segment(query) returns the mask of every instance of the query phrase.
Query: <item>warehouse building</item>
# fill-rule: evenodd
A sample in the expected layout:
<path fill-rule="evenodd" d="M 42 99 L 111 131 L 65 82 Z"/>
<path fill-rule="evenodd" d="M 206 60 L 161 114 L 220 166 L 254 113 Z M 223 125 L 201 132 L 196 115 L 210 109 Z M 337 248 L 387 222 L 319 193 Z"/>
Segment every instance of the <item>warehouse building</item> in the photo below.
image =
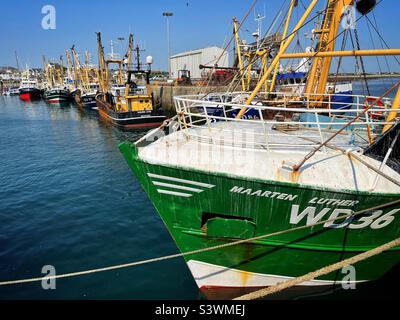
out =
<path fill-rule="evenodd" d="M 174 55 L 170 57 L 171 77 L 175 80 L 178 76 L 178 70 L 189 70 L 192 79 L 198 79 L 202 78 L 202 73 L 204 71 L 199 68 L 200 65 L 213 66 L 217 63 L 218 58 L 222 55 L 221 59 L 218 62 L 218 67 L 229 67 L 228 54 L 229 53 L 218 47 L 210 47 L 206 48 L 190 51 Z"/>

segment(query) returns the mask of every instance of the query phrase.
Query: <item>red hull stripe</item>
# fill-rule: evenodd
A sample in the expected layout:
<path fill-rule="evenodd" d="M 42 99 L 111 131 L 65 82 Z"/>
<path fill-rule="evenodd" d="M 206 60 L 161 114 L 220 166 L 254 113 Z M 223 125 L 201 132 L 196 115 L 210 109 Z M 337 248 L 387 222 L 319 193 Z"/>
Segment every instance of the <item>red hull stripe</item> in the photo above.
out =
<path fill-rule="evenodd" d="M 24 94 L 20 94 L 20 99 L 26 101 L 30 101 L 31 99 L 31 94 L 29 93 L 22 93 Z"/>

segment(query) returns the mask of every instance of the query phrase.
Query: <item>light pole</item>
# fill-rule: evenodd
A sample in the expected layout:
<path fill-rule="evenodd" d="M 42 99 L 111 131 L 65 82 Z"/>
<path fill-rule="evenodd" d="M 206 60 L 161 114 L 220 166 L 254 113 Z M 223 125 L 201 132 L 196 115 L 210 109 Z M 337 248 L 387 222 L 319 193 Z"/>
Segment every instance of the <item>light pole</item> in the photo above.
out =
<path fill-rule="evenodd" d="M 171 78 L 171 71 L 170 58 L 171 54 L 170 49 L 170 30 L 169 21 L 169 17 L 173 16 L 173 13 L 171 12 L 164 12 L 163 15 L 164 16 L 166 17 L 167 25 L 167 37 L 168 55 L 168 77 Z"/>

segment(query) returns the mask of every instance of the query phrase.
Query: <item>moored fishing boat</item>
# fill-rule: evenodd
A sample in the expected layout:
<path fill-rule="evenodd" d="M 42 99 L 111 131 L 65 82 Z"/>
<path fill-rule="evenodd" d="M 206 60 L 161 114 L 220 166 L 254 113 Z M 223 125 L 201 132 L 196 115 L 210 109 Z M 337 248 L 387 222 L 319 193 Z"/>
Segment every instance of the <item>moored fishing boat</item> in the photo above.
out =
<path fill-rule="evenodd" d="M 60 57 L 60 63 L 57 64 L 43 61 L 44 65 L 45 74 L 47 82 L 47 87 L 44 92 L 43 96 L 46 102 L 52 104 L 64 104 L 70 102 L 72 98 L 72 95 L 69 86 L 66 82 L 67 79 L 64 76 L 65 69 L 63 65 L 62 57 Z"/>
<path fill-rule="evenodd" d="M 118 127 L 129 129 L 137 129 L 159 127 L 167 118 L 161 109 L 153 107 L 153 98 L 151 94 L 148 94 L 146 86 L 137 85 L 132 79 L 132 75 L 138 73 L 129 70 L 127 74 L 128 78 L 123 96 L 121 96 L 118 90 L 115 96 L 112 93 L 100 94 L 96 96 L 96 101 L 100 117 Z"/>
<path fill-rule="evenodd" d="M 367 251 L 397 238 L 400 226 L 400 171 L 387 161 L 393 148 L 398 155 L 399 143 L 397 136 L 384 144 L 392 147 L 379 150 L 379 158 L 371 155 L 371 141 L 377 142 L 394 128 L 399 128 L 396 120 L 400 107 L 400 94 L 399 83 L 390 90 L 398 89 L 395 99 L 386 103 L 383 109 L 374 105 L 386 96 L 372 98 L 373 104 L 364 104 L 364 96 L 353 96 L 352 109 L 331 109 L 333 95 L 325 93 L 330 61 L 319 59 L 318 54 L 340 56 L 348 53 L 324 48 L 315 53 L 318 75 L 312 73 L 306 84 L 310 90 L 303 94 L 273 93 L 261 90 L 295 36 L 293 31 L 252 92 L 247 92 L 246 101 L 239 103 L 245 93 L 220 93 L 224 98 L 223 103 L 208 100 L 205 95 L 174 97 L 177 114 L 176 121 L 151 132 L 135 143 L 125 142 L 120 145 L 120 150 L 160 215 L 181 252 L 198 251 L 184 257 L 199 288 L 207 293 L 224 289 L 241 292 L 274 285 L 285 280 L 297 277 Z M 400 264 L 400 248 L 396 247 L 357 264 L 357 274 L 351 283 L 359 283 L 378 279 Z M 309 281 L 301 283 L 300 287 L 315 288 L 330 287 L 347 283 L 342 274 L 333 272 Z M 344 2 L 349 5 L 355 2 L 330 0 L 327 7 L 327 19 L 337 26 L 340 20 Z M 296 26 L 295 31 L 301 27 L 318 1 L 314 0 Z M 259 119 L 250 119 L 242 117 L 250 107 L 258 113 Z M 231 243 L 238 240 L 247 240 L 235 245 L 202 252 L 208 248 Z M 224 109 L 218 117 L 207 112 L 208 106 Z M 378 112 L 385 118 L 383 122 L 372 116 Z M 398 54 L 400 50 L 386 50 L 385 54 Z M 229 116 L 230 110 L 239 110 L 236 117 Z M 362 54 L 353 50 L 352 55 Z M 326 32 L 337 32 L 328 28 Z"/>
<path fill-rule="evenodd" d="M 84 108 L 89 110 L 92 109 L 97 109 L 96 98 L 96 96 L 99 92 L 99 86 L 96 84 L 90 84 L 88 90 L 82 89 L 78 89 L 74 97 L 76 102 L 79 107 Z"/>
<path fill-rule="evenodd" d="M 177 111 L 184 115 L 178 122 L 181 129 L 146 146 L 143 141 L 154 141 L 151 135 L 138 144 L 124 143 L 119 148 L 165 223 L 182 253 L 261 235 L 269 234 L 348 215 L 346 219 L 330 222 L 307 229 L 275 236 L 205 253 L 195 254 L 185 257 L 187 263 L 199 288 L 206 292 L 213 289 L 245 290 L 274 285 L 286 279 L 293 278 L 368 250 L 395 238 L 398 233 L 400 204 L 384 206 L 359 217 L 350 216 L 355 212 L 393 202 L 400 199 L 400 185 L 387 180 L 348 154 L 353 152 L 371 167 L 381 168 L 380 162 L 362 154 L 362 139 L 354 142 L 354 132 L 342 133 L 332 142 L 332 146 L 347 151 L 343 152 L 327 148 L 317 154 L 298 171 L 292 169 L 293 164 L 299 162 L 321 142 L 326 140 L 330 133 L 325 131 L 329 125 L 315 121 L 316 131 L 309 131 L 306 126 L 297 120 L 285 121 L 272 121 L 238 120 L 226 117 L 221 121 L 200 125 L 198 120 L 212 120 L 213 116 L 185 111 L 192 105 L 204 103 L 200 97 L 176 97 Z M 399 262 L 399 248 L 357 265 L 357 282 L 379 279 Z M 343 283 L 336 273 L 301 284 L 306 287 L 338 285 Z M 309 113 L 309 109 L 293 109 L 256 106 L 261 113 Z M 400 182 L 400 173 L 385 165 L 383 172 Z M 356 124 L 360 134 L 366 134 L 367 122 Z M 339 125 L 347 124 L 347 120 L 342 121 Z M 370 121 L 369 125 L 381 125 Z"/>
<path fill-rule="evenodd" d="M 73 67 L 71 64 L 70 56 L 67 50 L 66 54 L 68 66 L 68 73 L 71 74 L 72 82 L 75 86 L 74 99 L 78 107 L 88 109 L 86 110 L 97 109 L 96 100 L 95 98 L 98 93 L 100 88 L 98 82 L 98 71 L 96 67 L 90 63 L 90 55 L 88 51 L 86 51 L 86 58 L 85 63 L 82 67 L 80 61 L 75 49 L 75 46 L 72 46 L 71 51 L 72 56 L 73 60 Z"/>
<path fill-rule="evenodd" d="M 44 98 L 46 102 L 53 104 L 58 104 L 67 103 L 71 101 L 71 94 L 69 90 L 67 88 L 63 87 L 54 87 L 47 89 L 44 93 Z"/>
<path fill-rule="evenodd" d="M 136 129 L 153 128 L 162 124 L 167 118 L 163 110 L 159 107 L 154 105 L 154 101 L 152 94 L 148 92 L 149 79 L 151 70 L 152 56 L 147 57 L 148 70 L 142 70 L 141 66 L 140 51 L 139 46 L 136 47 L 136 66 L 135 70 L 126 70 L 126 81 L 123 87 L 119 84 L 122 82 L 122 66 L 124 61 L 120 59 L 105 59 L 100 34 L 98 32 L 98 46 L 100 73 L 101 82 L 100 80 L 101 93 L 96 96 L 96 102 L 99 114 L 102 119 L 109 122 L 118 127 L 128 129 Z M 110 63 L 118 64 L 119 68 L 118 75 L 118 82 L 111 85 L 108 67 Z M 129 38 L 129 44 L 126 56 L 126 64 L 129 69 L 132 54 L 133 44 L 133 35 L 131 34 Z M 143 81 L 145 84 L 138 84 Z"/>
<path fill-rule="evenodd" d="M 19 88 L 19 96 L 21 100 L 25 101 L 29 101 L 40 100 L 41 98 L 41 91 L 38 86 L 37 80 L 33 80 L 28 77 L 27 77 L 23 79 L 22 78 L 21 84 Z"/>

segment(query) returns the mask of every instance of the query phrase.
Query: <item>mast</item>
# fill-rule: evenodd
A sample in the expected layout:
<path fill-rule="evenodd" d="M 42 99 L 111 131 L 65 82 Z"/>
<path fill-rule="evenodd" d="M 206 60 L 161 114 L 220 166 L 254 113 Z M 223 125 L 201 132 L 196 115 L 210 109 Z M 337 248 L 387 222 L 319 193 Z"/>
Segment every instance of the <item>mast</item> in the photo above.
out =
<path fill-rule="evenodd" d="M 60 67 L 59 84 L 62 86 L 64 83 L 64 67 L 63 58 L 64 57 L 60 56 Z"/>
<path fill-rule="evenodd" d="M 85 82 L 83 79 L 81 67 L 79 59 L 75 50 L 75 45 L 73 45 L 71 49 L 71 53 L 73 58 L 74 64 L 74 72 L 77 79 L 84 88 L 85 86 Z"/>
<path fill-rule="evenodd" d="M 128 43 L 128 47 L 126 55 L 125 55 L 127 59 L 127 70 L 129 69 L 132 62 L 132 53 L 134 41 L 133 34 L 130 34 L 129 37 Z"/>
<path fill-rule="evenodd" d="M 46 63 L 46 59 L 44 55 L 42 57 L 44 72 L 45 72 L 45 76 L 48 86 L 51 87 L 53 86 L 51 74 L 50 65 L 49 63 Z"/>
<path fill-rule="evenodd" d="M 328 0 L 327 6 L 321 28 L 314 31 L 318 36 L 318 42 L 316 48 L 316 52 L 331 52 L 335 50 L 336 38 L 338 34 L 340 23 L 344 10 L 346 7 L 354 4 L 354 0 Z M 309 74 L 306 86 L 306 93 L 311 94 L 317 94 L 319 98 L 320 96 L 325 93 L 330 69 L 332 61 L 332 57 L 328 56 L 329 57 L 316 57 L 313 61 Z"/>
<path fill-rule="evenodd" d="M 72 68 L 70 56 L 68 50 L 66 50 L 66 55 L 67 67 L 67 71 L 68 75 L 75 84 L 76 87 L 76 80 L 74 76 L 73 77 Z"/>
<path fill-rule="evenodd" d="M 90 69 L 89 64 L 90 62 L 89 53 L 86 49 L 85 54 L 85 64 L 84 68 L 85 80 L 87 87 L 89 87 L 90 80 L 89 75 L 89 71 Z"/>
<path fill-rule="evenodd" d="M 238 28 L 237 24 L 238 22 L 236 18 L 233 19 L 234 33 L 236 46 L 237 58 L 238 58 L 240 77 L 241 75 L 242 90 L 245 91 L 246 89 L 245 81 L 243 72 L 244 72 L 243 66 L 243 62 L 241 50 L 239 40 Z"/>
<path fill-rule="evenodd" d="M 304 23 L 311 12 L 314 8 L 318 1 L 319 0 L 313 0 L 303 15 L 298 22 L 293 31 L 284 43 L 284 44 L 280 49 L 278 53 L 273 60 L 267 70 L 259 81 L 251 94 L 248 98 L 245 103 L 246 105 L 250 105 L 254 98 L 259 92 L 266 81 L 275 67 L 279 62 L 282 55 L 284 54 L 296 35 L 298 31 Z M 240 119 L 243 116 L 247 109 L 247 107 L 243 107 L 238 114 L 236 118 Z"/>
<path fill-rule="evenodd" d="M 297 4 L 297 0 L 292 0 L 290 5 L 288 14 L 286 20 L 284 30 L 280 47 L 281 49 L 284 45 L 285 39 L 287 35 L 287 33 L 289 26 L 293 10 L 293 9 Z M 272 92 L 275 88 L 275 84 L 277 75 L 279 68 L 279 62 L 275 67 L 274 73 L 272 79 L 270 87 L 269 92 Z"/>
<path fill-rule="evenodd" d="M 101 33 L 97 31 L 97 39 L 98 51 L 99 73 L 98 71 L 99 76 L 99 80 L 100 88 L 102 92 L 106 92 L 108 89 L 108 67 L 105 60 L 104 53 L 104 48 L 102 45 L 101 37 Z"/>
<path fill-rule="evenodd" d="M 16 50 L 15 52 L 15 56 L 16 62 L 17 70 L 20 71 L 20 66 L 18 57 L 17 52 Z"/>

